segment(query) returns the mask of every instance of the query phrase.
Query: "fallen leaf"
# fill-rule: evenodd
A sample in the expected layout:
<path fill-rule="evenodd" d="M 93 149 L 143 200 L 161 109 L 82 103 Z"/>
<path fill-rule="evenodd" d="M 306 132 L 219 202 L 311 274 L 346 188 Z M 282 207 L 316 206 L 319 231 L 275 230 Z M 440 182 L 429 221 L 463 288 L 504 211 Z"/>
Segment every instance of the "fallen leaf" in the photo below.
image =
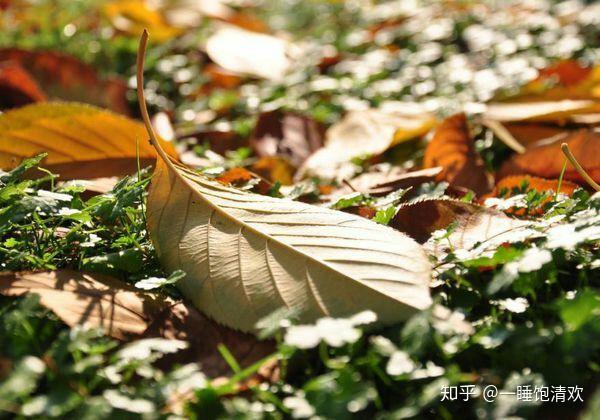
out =
<path fill-rule="evenodd" d="M 251 167 L 252 171 L 256 173 L 267 180 L 272 183 L 278 182 L 282 185 L 293 185 L 293 176 L 296 170 L 297 169 L 284 158 L 277 156 L 270 156 L 268 157 L 264 157 L 255 162 Z"/>
<path fill-rule="evenodd" d="M 160 337 L 183 340 L 189 342 L 189 348 L 177 355 L 178 360 L 195 361 L 201 363 L 203 372 L 213 377 L 229 374 L 229 367 L 222 358 L 217 348 L 219 344 L 224 344 L 242 366 L 247 366 L 274 352 L 274 343 L 267 341 L 259 341 L 252 336 L 218 325 L 203 315 L 192 306 L 182 301 L 176 301 L 154 294 L 140 292 L 130 285 L 110 277 L 98 274 L 90 274 L 66 270 L 48 272 L 22 273 L 0 273 L 0 294 L 7 296 L 19 296 L 32 293 L 39 294 L 41 304 L 51 310 L 70 327 L 78 325 L 95 328 L 102 328 L 106 334 L 119 340 L 128 340 L 144 337 Z"/>
<path fill-rule="evenodd" d="M 528 146 L 539 141 L 549 139 L 556 136 L 563 135 L 568 131 L 565 128 L 557 126 L 538 123 L 511 123 L 503 125 L 519 143 L 524 146 Z"/>
<path fill-rule="evenodd" d="M 524 154 L 514 155 L 503 164 L 497 175 L 498 179 L 511 175 L 528 174 L 544 178 L 558 178 L 562 170 L 565 161 L 565 157 L 560 148 L 561 143 L 567 143 L 575 157 L 596 183 L 600 181 L 600 137 L 600 133 L 592 130 L 579 130 L 564 138 L 557 139 L 551 143 L 542 142 L 531 145 Z M 587 185 L 580 174 L 569 164 L 566 169 L 564 178 L 581 184 Z"/>
<path fill-rule="evenodd" d="M 93 67 L 86 64 L 69 55 L 57 52 L 47 51 L 30 51 L 14 48 L 0 49 L 0 62 L 11 61 L 20 65 L 32 75 L 46 96 L 51 99 L 82 102 L 94 105 L 127 115 L 131 113 L 126 96 L 127 86 L 125 82 L 117 78 L 102 79 Z"/>
<path fill-rule="evenodd" d="M 49 153 L 44 162 L 44 167 L 61 175 L 61 179 L 86 179 L 129 174 L 136 171 L 136 138 L 139 142 L 139 153 L 141 166 L 146 166 L 152 163 L 155 155 L 154 149 L 147 143 L 147 135 L 142 125 L 135 121 L 92 106 L 74 103 L 41 103 L 27 106 L 0 114 L 0 168 L 7 170 L 16 167 L 22 159 L 44 152 Z M 175 156 L 174 151 L 170 143 L 162 142 L 169 154 Z"/>
<path fill-rule="evenodd" d="M 148 28 L 153 34 L 156 41 L 161 42 L 167 41 L 183 33 L 183 28 L 175 27 L 169 23 L 158 9 L 149 7 L 148 3 L 143 0 L 115 0 L 104 5 L 104 12 L 115 28 L 124 33 L 133 36 L 138 36 L 143 29 Z"/>
<path fill-rule="evenodd" d="M 218 322 L 242 331 L 255 331 L 257 321 L 278 309 L 288 308 L 298 313 L 299 322 L 309 322 L 323 316 L 348 316 L 367 309 L 376 312 L 380 325 L 405 319 L 417 311 L 432 304 L 428 285 L 431 273 L 430 264 L 422 248 L 410 238 L 390 228 L 353 215 L 289 200 L 257 195 L 226 186 L 174 164 L 162 149 L 153 131 L 143 92 L 143 64 L 148 34 L 144 32 L 140 43 L 137 78 L 138 94 L 142 115 L 153 145 L 159 154 L 147 201 L 147 228 L 160 260 L 167 270 L 177 267 L 188 274 L 177 283 L 178 287 L 199 309 Z"/>
<path fill-rule="evenodd" d="M 220 27 L 206 42 L 206 51 L 211 60 L 223 68 L 236 74 L 261 78 L 271 80 L 281 80 L 290 68 L 291 64 L 288 54 L 291 46 L 287 41 L 270 35 L 262 34 L 238 28 L 230 25 Z"/>
<path fill-rule="evenodd" d="M 471 189 L 476 193 L 480 195 L 491 189 L 491 177 L 487 172 L 482 160 L 475 150 L 466 119 L 465 114 L 457 114 L 446 119 L 437 127 L 433 137 L 425 151 L 423 166 L 429 168 L 441 166 L 443 170 L 437 177 L 438 181 L 444 180 L 455 186 Z"/>
<path fill-rule="evenodd" d="M 510 95 L 509 101 L 541 101 L 571 99 L 594 99 L 599 97 L 598 85 L 600 87 L 600 67 L 591 67 L 585 66 L 574 60 L 561 60 L 539 71 L 538 77 L 534 80 L 526 84 L 520 89 L 516 95 Z"/>
<path fill-rule="evenodd" d="M 251 331 L 259 319 L 282 307 L 299 310 L 302 322 L 311 321 L 321 316 L 345 316 L 367 309 L 376 310 L 382 323 L 404 319 L 416 310 L 427 307 L 430 302 L 427 285 L 430 267 L 419 246 L 404 235 L 359 217 L 302 203 L 252 194 L 217 184 L 199 175 L 194 175 L 159 160 L 152 182 L 148 202 L 148 229 L 163 265 L 169 270 L 174 267 L 184 270 L 189 275 L 178 284 L 182 291 L 200 309 L 219 322 L 244 331 Z"/>
<path fill-rule="evenodd" d="M 260 114 L 254 130 L 250 140 L 250 145 L 258 157 L 279 156 L 287 158 L 294 166 L 298 167 L 314 152 L 323 146 L 324 128 L 311 118 L 296 114 L 277 111 L 272 111 Z"/>
<path fill-rule="evenodd" d="M 412 187 L 416 187 L 427 182 L 433 182 L 442 171 L 442 167 L 437 167 L 408 172 L 403 168 L 394 166 L 390 166 L 387 170 L 372 170 L 364 173 L 352 179 L 345 181 L 346 185 L 334 191 L 328 199 L 333 200 L 335 196 L 341 196 L 349 194 L 356 191 L 373 196 L 383 196 L 395 191 Z"/>
<path fill-rule="evenodd" d="M 508 217 L 504 213 L 479 205 L 451 199 L 429 199 L 401 205 L 389 225 L 398 230 L 406 233 L 422 244 L 430 238 L 432 233 L 438 230 L 446 228 L 452 224 L 456 225 L 445 244 L 449 243 L 456 249 L 469 249 L 479 242 L 484 242 L 492 238 L 501 242 L 513 232 L 528 227 L 528 222 Z M 433 245 L 433 250 L 438 252 L 443 245 Z"/>
<path fill-rule="evenodd" d="M 351 111 L 340 121 L 331 126 L 327 131 L 324 147 L 318 150 L 306 160 L 296 175 L 297 180 L 308 174 L 313 174 L 324 178 L 333 179 L 338 178 L 342 179 L 348 176 L 337 168 L 346 164 L 354 158 L 370 155 L 379 155 L 391 147 L 408 140 L 422 136 L 428 132 L 436 123 L 436 119 L 430 114 L 422 113 L 417 115 L 397 112 L 384 112 L 374 109 L 362 111 Z"/>
<path fill-rule="evenodd" d="M 32 103 L 45 101 L 46 97 L 39 87 L 37 83 L 29 73 L 18 64 L 11 61 L 0 62 L 0 110 L 8 109 L 25 105 Z"/>
<path fill-rule="evenodd" d="M 244 168 L 239 167 L 235 167 L 228 170 L 219 175 L 216 180 L 225 184 L 228 184 L 236 186 L 240 186 L 249 182 L 255 178 L 251 172 Z"/>

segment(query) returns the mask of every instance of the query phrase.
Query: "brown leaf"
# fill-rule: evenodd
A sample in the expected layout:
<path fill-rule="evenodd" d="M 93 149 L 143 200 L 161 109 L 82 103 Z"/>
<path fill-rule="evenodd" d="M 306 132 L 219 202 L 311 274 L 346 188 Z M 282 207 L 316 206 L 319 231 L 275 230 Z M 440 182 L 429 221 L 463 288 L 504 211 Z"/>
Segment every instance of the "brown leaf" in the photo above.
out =
<path fill-rule="evenodd" d="M 7 109 L 22 106 L 31 103 L 45 101 L 47 97 L 40 89 L 38 85 L 31 75 L 17 63 L 10 61 L 0 62 L 0 109 Z"/>
<path fill-rule="evenodd" d="M 127 86 L 124 81 L 114 78 L 104 79 L 99 76 L 93 67 L 81 62 L 73 57 L 62 53 L 49 51 L 30 51 L 14 48 L 0 49 L 0 62 L 11 61 L 19 64 L 31 74 L 44 92 L 49 98 L 88 103 L 112 110 L 127 115 L 131 114 L 126 97 Z"/>
<path fill-rule="evenodd" d="M 436 177 L 438 181 L 444 180 L 455 186 L 467 188 L 480 195 L 490 190 L 491 186 L 491 179 L 485 168 L 482 160 L 474 148 L 473 140 L 470 135 L 465 115 L 457 114 L 443 121 L 437 128 L 431 141 L 426 147 L 423 166 L 429 168 L 440 166 L 445 169 Z"/>
<path fill-rule="evenodd" d="M 409 172 L 400 167 L 393 166 L 386 170 L 373 170 L 364 173 L 350 180 L 347 180 L 347 184 L 333 192 L 334 196 L 340 196 L 349 194 L 356 191 L 374 196 L 384 196 L 400 189 L 405 189 L 411 187 L 416 187 L 424 183 L 435 181 L 436 177 L 441 173 L 442 168 L 438 167 Z"/>
<path fill-rule="evenodd" d="M 503 164 L 497 175 L 498 178 L 503 178 L 509 175 L 528 174 L 544 178 L 558 178 L 562 170 L 565 158 L 560 148 L 561 143 L 567 143 L 575 157 L 596 183 L 600 181 L 600 133 L 592 130 L 580 130 L 570 134 L 568 137 L 557 139 L 551 143 L 540 142 L 529 147 L 524 154 L 515 155 Z M 568 163 L 564 178 L 581 184 L 586 185 L 585 181 L 572 166 Z"/>
<path fill-rule="evenodd" d="M 545 140 L 568 132 L 565 128 L 552 125 L 548 125 L 537 123 L 511 123 L 503 125 L 519 143 L 526 147 L 541 140 Z"/>
<path fill-rule="evenodd" d="M 298 114 L 286 113 L 279 111 L 272 111 L 260 114 L 253 133 L 250 139 L 250 144 L 258 157 L 275 156 L 282 156 L 288 159 L 294 166 L 298 167 L 314 152 L 323 146 L 324 127 L 312 119 Z"/>
<path fill-rule="evenodd" d="M 501 238 L 506 234 L 514 230 L 522 228 L 527 225 L 527 222 L 511 218 L 500 212 L 480 205 L 449 199 L 428 199 L 400 206 L 397 213 L 389 225 L 396 229 L 406 233 L 414 239 L 421 243 L 426 242 L 434 231 L 447 228 L 451 223 L 456 223 L 456 227 L 453 231 L 449 240 L 453 247 L 460 248 L 469 248 L 476 243 L 485 241 L 491 238 Z"/>
<path fill-rule="evenodd" d="M 222 343 L 231 351 L 241 365 L 246 366 L 270 354 L 273 350 L 273 343 L 267 341 L 261 342 L 252 336 L 221 326 L 203 315 L 192 306 L 182 301 L 175 301 L 156 294 L 142 293 L 131 286 L 113 278 L 98 274 L 88 274 L 67 270 L 32 273 L 0 273 L 0 294 L 7 296 L 19 296 L 29 293 L 37 293 L 40 297 L 40 303 L 52 311 L 69 326 L 82 325 L 102 328 L 106 334 L 119 340 L 125 340 L 144 337 L 160 337 L 189 341 L 189 348 L 176 356 L 178 360 L 195 361 L 202 363 L 204 373 L 214 377 L 229 373 L 229 369 L 219 354 L 217 346 Z"/>
<path fill-rule="evenodd" d="M 267 180 L 272 183 L 278 182 L 282 185 L 293 185 L 293 176 L 296 170 L 297 169 L 284 158 L 277 156 L 270 156 L 268 157 L 263 157 L 256 162 L 251 166 L 252 171 L 256 173 Z"/>

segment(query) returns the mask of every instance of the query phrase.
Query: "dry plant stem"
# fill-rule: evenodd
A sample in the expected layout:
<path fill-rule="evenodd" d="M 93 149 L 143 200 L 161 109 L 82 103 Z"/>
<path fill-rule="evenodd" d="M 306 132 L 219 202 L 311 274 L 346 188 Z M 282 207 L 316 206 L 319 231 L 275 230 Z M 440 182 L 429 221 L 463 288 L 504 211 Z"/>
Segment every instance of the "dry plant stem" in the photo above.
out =
<path fill-rule="evenodd" d="M 562 143 L 561 146 L 562 151 L 566 157 L 576 170 L 593 189 L 600 192 L 600 185 L 593 180 L 590 176 L 583 168 L 575 158 L 571 151 L 566 143 Z"/>
<path fill-rule="evenodd" d="M 169 157 L 158 142 L 157 137 L 152 126 L 147 108 L 144 91 L 143 89 L 144 83 L 143 74 L 145 57 L 147 48 L 148 36 L 148 32 L 145 28 L 141 36 L 138 50 L 136 67 L 137 85 L 137 95 L 143 120 L 150 138 L 150 142 L 155 148 L 160 156 L 165 162 L 166 164 L 171 166 L 173 165 Z"/>
<path fill-rule="evenodd" d="M 525 147 L 519 143 L 505 127 L 499 122 L 494 120 L 484 119 L 483 124 L 492 130 L 497 137 L 506 145 L 514 151 L 520 154 L 525 153 Z"/>

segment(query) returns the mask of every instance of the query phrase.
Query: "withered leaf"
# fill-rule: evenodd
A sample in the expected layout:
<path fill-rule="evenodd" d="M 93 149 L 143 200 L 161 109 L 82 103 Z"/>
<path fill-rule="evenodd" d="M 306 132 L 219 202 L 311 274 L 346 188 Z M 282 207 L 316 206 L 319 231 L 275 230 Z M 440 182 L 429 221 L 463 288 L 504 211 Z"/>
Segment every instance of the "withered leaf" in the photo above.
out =
<path fill-rule="evenodd" d="M 503 164 L 497 175 L 499 179 L 510 175 L 529 174 L 544 178 L 558 178 L 562 170 L 565 160 L 560 148 L 561 143 L 567 143 L 573 154 L 581 165 L 596 182 L 600 182 L 600 133 L 592 130 L 580 130 L 570 134 L 565 138 L 560 138 L 550 143 L 540 142 L 530 146 L 524 154 L 515 155 Z M 564 178 L 585 185 L 585 182 L 581 176 L 571 165 L 567 165 Z"/>
<path fill-rule="evenodd" d="M 426 148 L 423 165 L 425 168 L 442 167 L 442 171 L 437 177 L 438 181 L 444 180 L 455 186 L 467 188 L 480 195 L 490 190 L 491 186 L 491 178 L 485 168 L 483 161 L 476 151 L 470 134 L 465 114 L 457 114 L 446 119 L 436 128 L 433 138 Z"/>
<path fill-rule="evenodd" d="M 442 171 L 442 167 L 437 167 L 408 172 L 400 167 L 392 166 L 386 169 L 371 170 L 347 181 L 346 185 L 335 190 L 332 194 L 331 200 L 335 196 L 342 196 L 356 191 L 374 196 L 383 196 L 400 189 L 405 189 L 411 187 L 416 187 L 427 182 L 433 182 Z"/>
<path fill-rule="evenodd" d="M 126 97 L 127 85 L 123 80 L 114 77 L 106 79 L 100 77 L 92 66 L 86 64 L 69 55 L 63 53 L 50 51 L 31 51 L 14 48 L 1 48 L 0 53 L 0 62 L 11 61 L 20 65 L 32 75 L 44 93 L 48 98 L 87 103 L 105 108 L 127 115 L 131 113 Z"/>
<path fill-rule="evenodd" d="M 511 218 L 501 212 L 479 205 L 451 199 L 427 199 L 399 206 L 397 213 L 389 224 L 396 229 L 404 232 L 421 243 L 426 242 L 434 231 L 446 228 L 452 224 L 456 225 L 449 238 L 449 242 L 456 248 L 469 248 L 479 242 L 483 242 L 491 238 L 502 240 L 503 236 L 517 229 L 521 229 L 528 225 L 527 222 Z"/>
<path fill-rule="evenodd" d="M 287 158 L 294 166 L 298 167 L 314 152 L 323 146 L 324 127 L 311 118 L 297 114 L 278 111 L 273 111 L 260 114 L 253 133 L 250 140 L 250 144 L 257 156 L 262 157 L 279 155 Z"/>
<path fill-rule="evenodd" d="M 318 150 L 307 159 L 297 173 L 295 178 L 299 179 L 308 174 L 330 179 L 347 179 L 349 163 L 353 158 L 380 155 L 392 147 L 412 139 L 420 137 L 428 133 L 437 121 L 434 116 L 426 112 L 415 113 L 404 110 L 399 106 L 397 110 L 384 111 L 377 109 L 370 109 L 362 111 L 352 111 L 345 115 L 343 119 L 332 125 L 327 131 L 324 147 Z"/>
<path fill-rule="evenodd" d="M 232 352 L 240 364 L 246 366 L 270 354 L 274 348 L 273 343 L 268 341 L 259 341 L 254 337 L 219 325 L 202 314 L 191 305 L 183 301 L 177 301 L 154 294 L 140 292 L 128 284 L 107 276 L 96 274 L 89 274 L 67 270 L 46 272 L 0 273 L 0 294 L 7 296 L 19 296 L 30 293 L 39 294 L 41 304 L 51 310 L 69 326 L 81 325 L 102 328 L 106 334 L 119 340 L 127 340 L 144 337 L 160 337 L 183 340 L 189 342 L 189 348 L 178 355 L 178 360 L 201 362 L 204 372 L 211 376 L 219 376 L 229 373 L 229 368 L 218 352 L 217 345 L 224 344 Z"/>

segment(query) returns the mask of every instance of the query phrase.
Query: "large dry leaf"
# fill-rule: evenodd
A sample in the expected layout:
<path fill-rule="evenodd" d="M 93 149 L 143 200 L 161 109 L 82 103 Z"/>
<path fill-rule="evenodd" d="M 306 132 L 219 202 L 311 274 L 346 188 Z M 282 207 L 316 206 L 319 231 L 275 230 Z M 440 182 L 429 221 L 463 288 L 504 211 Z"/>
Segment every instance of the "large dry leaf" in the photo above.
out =
<path fill-rule="evenodd" d="M 127 86 L 124 81 L 113 77 L 106 79 L 100 77 L 92 66 L 86 64 L 71 56 L 62 53 L 50 51 L 31 51 L 14 48 L 0 49 L 0 62 L 11 62 L 19 64 L 31 74 L 40 86 L 42 91 L 51 99 L 82 102 L 106 108 L 127 115 L 131 114 L 126 96 Z"/>
<path fill-rule="evenodd" d="M 284 306 L 299 311 L 302 321 L 307 322 L 322 316 L 346 316 L 368 308 L 374 310 L 383 324 L 397 321 L 431 304 L 427 284 L 430 272 L 429 264 L 421 248 L 409 238 L 389 228 L 352 215 L 288 200 L 279 199 L 248 193 L 225 186 L 159 160 L 152 182 L 148 202 L 148 229 L 161 261 L 168 270 L 183 269 L 188 275 L 178 283 L 183 293 L 203 311 L 222 324 L 250 332 L 259 319 Z"/>
<path fill-rule="evenodd" d="M 573 154 L 581 165 L 596 182 L 600 182 L 600 133 L 592 130 L 580 130 L 564 138 L 560 138 L 550 143 L 542 142 L 535 144 L 528 148 L 524 154 L 516 155 L 504 163 L 497 175 L 499 179 L 509 175 L 528 174 L 546 178 L 558 178 L 561 172 L 566 158 L 561 151 L 560 146 L 563 142 L 567 143 Z M 585 185 L 585 182 L 579 173 L 569 163 L 565 173 L 565 178 Z"/>
<path fill-rule="evenodd" d="M 98 274 L 88 274 L 67 270 L 49 272 L 25 273 L 0 273 L 0 294 L 7 296 L 19 296 L 30 293 L 39 294 L 40 303 L 52 311 L 69 326 L 82 325 L 89 327 L 102 328 L 106 334 L 120 340 L 127 340 L 143 337 L 160 337 L 189 341 L 189 348 L 177 356 L 179 360 L 196 361 L 201 363 L 204 372 L 212 376 L 218 376 L 228 373 L 229 369 L 217 350 L 219 344 L 225 344 L 241 364 L 246 366 L 271 353 L 274 347 L 272 342 L 259 342 L 252 336 L 219 325 L 202 314 L 192 306 L 182 301 L 176 301 L 153 294 L 140 292 L 129 285 L 110 277 Z"/>
<path fill-rule="evenodd" d="M 354 158 L 369 155 L 379 155 L 393 146 L 410 139 L 424 135 L 435 125 L 436 120 L 431 114 L 423 113 L 417 115 L 400 112 L 384 112 L 374 109 L 350 112 L 340 121 L 333 125 L 327 130 L 325 144 L 323 148 L 316 151 L 304 164 L 297 174 L 297 179 L 308 173 L 318 175 L 323 178 L 345 178 L 349 175 L 339 170 L 340 166 L 346 164 Z"/>
<path fill-rule="evenodd" d="M 15 167 L 24 158 L 47 151 L 48 155 L 44 162 L 45 167 L 61 175 L 62 179 L 82 178 L 86 179 L 126 174 L 134 172 L 136 167 L 136 140 L 139 141 L 139 153 L 142 166 L 153 163 L 155 151 L 147 142 L 147 135 L 142 124 L 132 120 L 92 106 L 74 103 L 40 103 L 13 110 L 0 115 L 0 168 L 6 170 Z M 172 147 L 169 143 L 161 142 L 170 154 L 175 155 Z"/>
<path fill-rule="evenodd" d="M 282 156 L 288 159 L 294 166 L 298 167 L 314 152 L 323 146 L 324 131 L 322 126 L 312 119 L 301 115 L 290 113 L 284 113 L 280 111 L 263 112 L 259 117 L 249 143 L 259 157 Z"/>
<path fill-rule="evenodd" d="M 390 223 L 391 226 L 401 231 L 405 232 L 419 242 L 426 242 L 434 231 L 446 228 L 452 224 L 457 224 L 448 239 L 439 244 L 432 244 L 432 249 L 434 253 L 440 252 L 444 246 L 450 243 L 454 249 L 471 249 L 475 244 L 493 239 L 496 245 L 509 238 L 516 232 L 527 228 L 528 222 L 511 218 L 500 212 L 480 205 L 449 199 L 428 199 L 400 206 L 396 215 Z"/>
<path fill-rule="evenodd" d="M 198 308 L 220 323 L 245 331 L 254 331 L 258 320 L 278 309 L 288 308 L 298 313 L 301 322 L 308 322 L 323 316 L 347 316 L 366 309 L 375 310 L 381 325 L 405 319 L 416 311 L 432 304 L 428 286 L 431 273 L 430 264 L 421 246 L 401 233 L 359 217 L 294 201 L 253 194 L 227 186 L 175 165 L 161 148 L 153 131 L 143 92 L 143 59 L 148 35 L 144 31 L 138 55 L 138 94 L 143 118 L 152 142 L 160 155 L 151 184 L 147 205 L 148 230 L 162 264 L 169 270 L 176 268 L 186 272 L 186 277 L 178 282 L 180 289 Z"/>
<path fill-rule="evenodd" d="M 229 25 L 219 28 L 206 42 L 206 52 L 211 59 L 220 66 L 237 74 L 272 80 L 281 80 L 290 68 L 291 64 L 289 53 L 292 46 L 285 40 L 272 36 L 241 29 L 234 26 Z"/>
<path fill-rule="evenodd" d="M 443 170 L 436 179 L 448 181 L 451 185 L 470 189 L 479 194 L 483 194 L 491 189 L 491 177 L 487 172 L 481 158 L 475 150 L 473 140 L 469 132 L 469 128 L 464 114 L 458 114 L 444 120 L 437 128 L 433 137 L 426 149 L 423 164 L 425 168 L 442 166 Z"/>

